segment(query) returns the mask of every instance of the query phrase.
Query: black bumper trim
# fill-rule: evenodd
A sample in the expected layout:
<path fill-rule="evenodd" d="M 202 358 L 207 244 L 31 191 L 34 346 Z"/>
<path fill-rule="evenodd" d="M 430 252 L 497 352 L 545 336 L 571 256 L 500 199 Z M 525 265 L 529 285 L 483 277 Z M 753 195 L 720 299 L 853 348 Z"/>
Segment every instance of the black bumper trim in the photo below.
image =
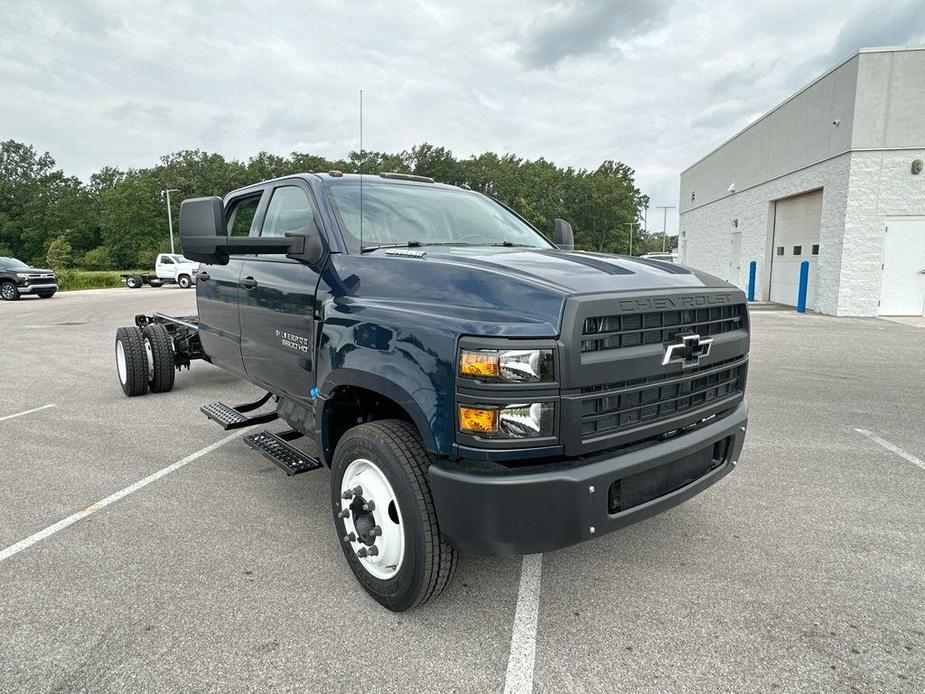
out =
<path fill-rule="evenodd" d="M 747 425 L 747 405 L 743 401 L 732 412 L 689 433 L 651 446 L 612 456 L 598 455 L 575 462 L 566 462 L 501 473 L 472 470 L 453 460 L 439 459 L 429 470 L 431 486 L 441 530 L 450 542 L 463 551 L 481 554 L 500 555 L 528 554 L 561 548 L 608 533 L 668 509 L 692 497 L 718 481 L 735 467 L 740 456 Z M 732 439 L 725 459 L 719 466 L 680 488 L 615 514 L 608 513 L 608 490 L 613 482 L 690 456 L 728 437 Z"/>

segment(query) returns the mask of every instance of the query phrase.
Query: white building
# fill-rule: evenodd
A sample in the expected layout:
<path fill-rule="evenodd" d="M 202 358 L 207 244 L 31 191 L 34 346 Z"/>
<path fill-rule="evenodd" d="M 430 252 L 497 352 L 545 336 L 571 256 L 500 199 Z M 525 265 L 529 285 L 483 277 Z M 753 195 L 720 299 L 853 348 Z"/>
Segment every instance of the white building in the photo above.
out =
<path fill-rule="evenodd" d="M 679 248 L 682 262 L 747 288 L 750 261 L 757 262 L 756 299 L 795 306 L 801 262 L 809 262 L 808 308 L 832 315 L 925 315 L 925 221 L 925 52 L 925 48 L 905 49 L 866 49 L 835 67 L 681 173 Z"/>

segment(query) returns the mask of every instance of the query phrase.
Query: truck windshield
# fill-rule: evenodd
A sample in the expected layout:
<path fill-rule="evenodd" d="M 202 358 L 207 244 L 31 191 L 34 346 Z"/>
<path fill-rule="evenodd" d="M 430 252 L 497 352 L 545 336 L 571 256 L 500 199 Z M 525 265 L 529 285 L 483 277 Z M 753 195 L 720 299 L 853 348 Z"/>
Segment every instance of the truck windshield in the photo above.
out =
<path fill-rule="evenodd" d="M 502 206 L 485 196 L 469 191 L 435 187 L 431 184 L 421 185 L 406 185 L 364 181 L 362 207 L 362 249 L 396 245 L 521 246 L 539 248 L 554 248 L 545 238 Z M 354 251 L 361 250 L 360 186 L 357 180 L 326 183 L 349 248 Z"/>
<path fill-rule="evenodd" d="M 28 265 L 14 258 L 4 257 L 0 257 L 0 269 L 11 270 L 23 270 L 30 269 Z"/>

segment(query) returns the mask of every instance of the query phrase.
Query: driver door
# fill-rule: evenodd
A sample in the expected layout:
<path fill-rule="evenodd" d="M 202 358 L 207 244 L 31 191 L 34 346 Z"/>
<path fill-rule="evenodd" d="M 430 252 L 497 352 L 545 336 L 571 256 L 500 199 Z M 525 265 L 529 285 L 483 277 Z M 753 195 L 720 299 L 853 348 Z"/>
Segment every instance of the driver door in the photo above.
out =
<path fill-rule="evenodd" d="M 157 277 L 164 279 L 176 279 L 176 266 L 174 260 L 169 256 L 165 254 L 158 254 L 155 267 L 155 273 Z"/>

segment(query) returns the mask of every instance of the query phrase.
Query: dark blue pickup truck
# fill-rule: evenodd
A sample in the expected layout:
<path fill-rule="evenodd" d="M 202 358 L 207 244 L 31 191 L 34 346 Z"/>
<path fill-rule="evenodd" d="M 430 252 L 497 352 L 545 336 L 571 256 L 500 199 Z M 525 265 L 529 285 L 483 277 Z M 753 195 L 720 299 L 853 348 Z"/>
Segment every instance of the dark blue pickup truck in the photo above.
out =
<path fill-rule="evenodd" d="M 744 396 L 749 352 L 749 318 L 743 292 L 719 279 L 676 264 L 656 260 L 571 251 L 572 227 L 558 219 L 551 241 L 512 210 L 480 193 L 405 174 L 349 175 L 335 172 L 278 178 L 217 197 L 186 200 L 181 206 L 180 225 L 184 256 L 203 263 L 197 278 L 198 316 L 137 316 L 135 327 L 118 329 L 115 348 L 120 381 L 127 396 L 171 389 L 176 370 L 199 358 L 230 371 L 267 391 L 258 401 L 232 406 L 216 402 L 201 409 L 228 430 L 281 419 L 290 429 L 247 434 L 244 441 L 291 474 L 329 467 L 332 517 L 347 561 L 362 586 L 389 610 L 406 610 L 439 594 L 452 579 L 459 552 L 518 554 L 548 551 L 600 536 L 676 505 L 715 483 L 737 465 L 748 421 Z"/>

